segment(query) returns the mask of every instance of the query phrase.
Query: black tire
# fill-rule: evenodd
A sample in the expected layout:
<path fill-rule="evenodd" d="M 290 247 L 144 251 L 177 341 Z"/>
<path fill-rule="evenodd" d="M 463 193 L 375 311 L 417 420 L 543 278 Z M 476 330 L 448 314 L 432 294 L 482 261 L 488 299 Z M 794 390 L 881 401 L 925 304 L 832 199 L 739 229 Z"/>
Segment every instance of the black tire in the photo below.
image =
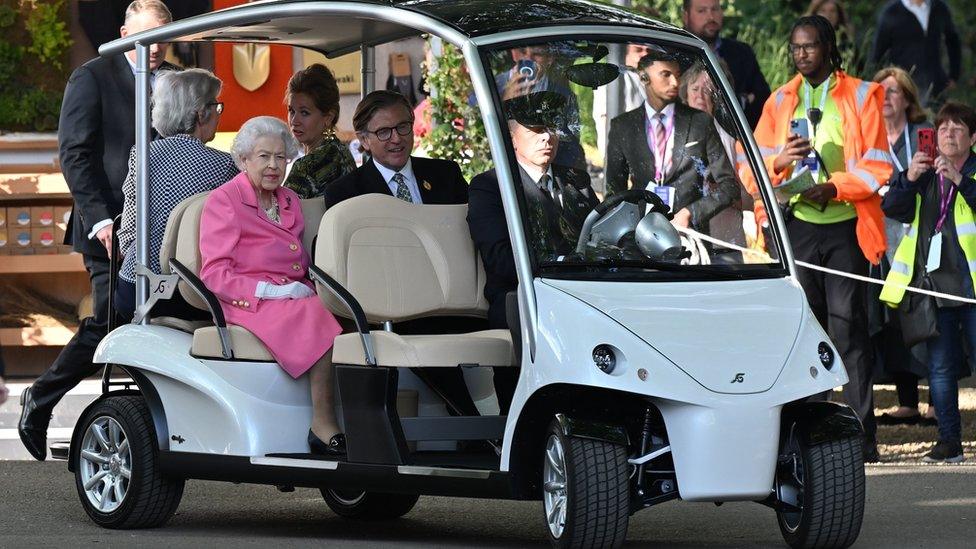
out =
<path fill-rule="evenodd" d="M 158 450 L 156 436 L 150 411 L 143 398 L 139 396 L 118 396 L 104 399 L 87 411 L 80 420 L 83 426 L 79 440 L 73 442 L 79 447 L 74 455 L 76 487 L 83 507 L 92 520 L 100 526 L 112 529 L 127 529 L 150 528 L 161 526 L 174 514 L 181 500 L 185 481 L 181 479 L 166 478 L 161 475 L 158 464 Z M 122 431 L 119 440 L 127 441 L 129 460 L 128 466 L 129 476 L 123 496 L 115 508 L 107 512 L 100 510 L 90 498 L 84 485 L 83 475 L 85 470 L 92 471 L 95 466 L 93 461 L 82 458 L 83 444 L 93 425 L 103 424 L 111 420 L 115 421 Z"/>
<path fill-rule="evenodd" d="M 778 483 L 785 478 L 781 475 L 785 457 L 789 460 L 798 459 L 795 470 L 802 471 L 800 494 L 797 498 L 801 503 L 800 510 L 777 510 L 777 519 L 784 539 L 792 548 L 846 548 L 853 544 L 858 537 L 863 519 L 865 495 L 865 478 L 861 438 L 849 438 L 812 445 L 806 445 L 790 434 L 780 461 L 780 470 L 777 474 Z"/>
<path fill-rule="evenodd" d="M 326 503 L 333 512 L 345 518 L 360 520 L 390 520 L 399 518 L 411 511 L 419 500 L 419 495 L 413 494 L 393 494 L 322 488 L 321 493 Z"/>
<path fill-rule="evenodd" d="M 565 482 L 565 513 L 562 531 L 557 534 L 551 525 L 547 508 L 550 504 L 547 495 L 554 493 L 547 488 L 547 472 L 551 467 L 544 462 L 542 484 L 544 488 L 543 507 L 543 521 L 552 545 L 559 548 L 621 547 L 626 539 L 630 513 L 630 468 L 627 461 L 627 450 L 625 446 L 597 440 L 565 437 L 558 423 L 553 421 L 548 432 L 542 458 L 547 461 L 551 442 L 556 439 L 564 448 Z"/>

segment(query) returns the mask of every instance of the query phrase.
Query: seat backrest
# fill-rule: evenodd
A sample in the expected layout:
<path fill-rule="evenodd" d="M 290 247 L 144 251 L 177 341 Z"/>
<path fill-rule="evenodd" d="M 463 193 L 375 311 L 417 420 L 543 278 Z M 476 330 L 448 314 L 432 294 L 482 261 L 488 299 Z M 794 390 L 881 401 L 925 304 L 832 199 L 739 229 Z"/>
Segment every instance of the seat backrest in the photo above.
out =
<path fill-rule="evenodd" d="M 321 197 L 315 198 L 301 199 L 301 208 L 305 225 L 305 230 L 303 236 L 303 244 L 307 252 L 311 254 L 313 247 L 313 242 L 315 239 L 321 219 L 325 212 L 325 200 Z"/>
<path fill-rule="evenodd" d="M 360 302 L 370 322 L 401 321 L 427 316 L 449 315 L 486 316 L 488 305 L 484 297 L 485 273 L 470 236 L 466 218 L 468 205 L 415 205 L 383 194 L 368 194 L 344 201 L 328 209 L 323 217 L 318 231 L 315 264 L 345 287 Z M 334 313 L 348 317 L 348 310 L 326 289 L 319 286 L 319 294 Z"/>
<path fill-rule="evenodd" d="M 184 200 L 177 205 L 169 216 L 164 234 L 163 244 L 160 249 L 160 258 L 161 272 L 166 275 L 171 273 L 169 259 L 174 257 L 195 274 L 199 274 L 200 264 L 199 242 L 200 220 L 208 193 L 200 193 Z M 181 282 L 178 287 L 183 298 L 191 305 L 202 310 L 208 310 L 206 302 L 202 299 L 185 284 Z"/>

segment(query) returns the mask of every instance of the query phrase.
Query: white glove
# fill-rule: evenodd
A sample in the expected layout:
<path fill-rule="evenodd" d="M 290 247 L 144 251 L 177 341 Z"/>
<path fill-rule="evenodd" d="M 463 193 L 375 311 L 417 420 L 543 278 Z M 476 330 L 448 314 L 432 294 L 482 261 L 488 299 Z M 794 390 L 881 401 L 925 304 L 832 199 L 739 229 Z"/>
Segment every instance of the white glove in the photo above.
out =
<path fill-rule="evenodd" d="M 279 285 L 268 283 L 263 281 L 258 283 L 255 294 L 255 297 L 272 300 L 285 299 L 300 299 L 313 296 L 315 292 L 303 283 L 296 281 L 283 285 Z"/>

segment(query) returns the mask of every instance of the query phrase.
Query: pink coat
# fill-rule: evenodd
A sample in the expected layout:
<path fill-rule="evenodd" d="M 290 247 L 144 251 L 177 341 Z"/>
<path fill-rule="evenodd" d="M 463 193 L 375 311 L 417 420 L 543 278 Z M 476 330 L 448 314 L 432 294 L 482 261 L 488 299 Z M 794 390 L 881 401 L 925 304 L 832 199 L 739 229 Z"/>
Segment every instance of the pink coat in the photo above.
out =
<path fill-rule="evenodd" d="M 341 328 L 334 317 L 315 296 L 302 299 L 265 300 L 255 297 L 258 281 L 281 284 L 299 281 L 315 289 L 306 277 L 309 258 L 302 244 L 304 225 L 299 197 L 290 189 L 279 187 L 275 192 L 279 205 L 281 225 L 271 222 L 258 204 L 256 193 L 245 172 L 243 172 L 209 194 L 203 210 L 200 229 L 201 279 L 220 301 L 227 323 L 242 326 L 251 332 L 265 344 L 283 369 L 295 378 L 306 372 L 332 345 Z"/>

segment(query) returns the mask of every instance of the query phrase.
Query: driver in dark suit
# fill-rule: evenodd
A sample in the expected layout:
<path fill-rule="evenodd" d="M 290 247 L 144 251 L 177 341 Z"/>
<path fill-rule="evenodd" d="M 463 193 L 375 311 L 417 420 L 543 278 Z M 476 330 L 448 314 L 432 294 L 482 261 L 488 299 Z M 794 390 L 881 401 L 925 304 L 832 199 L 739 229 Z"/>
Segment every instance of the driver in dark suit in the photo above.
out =
<path fill-rule="evenodd" d="M 558 126 L 565 99 L 559 93 L 542 91 L 507 100 L 504 105 L 526 206 L 526 235 L 539 261 L 552 261 L 573 252 L 585 217 L 598 202 L 586 171 L 552 164 L 559 146 Z M 516 290 L 518 282 L 513 254 L 496 173 L 492 170 L 475 176 L 469 190 L 469 211 L 467 217 L 472 238 L 484 264 L 487 279 L 484 294 L 489 303 L 489 328 L 507 328 L 505 304 L 506 293 Z M 494 378 L 501 414 L 507 414 L 518 378 L 518 369 L 510 368 L 495 368 Z"/>

